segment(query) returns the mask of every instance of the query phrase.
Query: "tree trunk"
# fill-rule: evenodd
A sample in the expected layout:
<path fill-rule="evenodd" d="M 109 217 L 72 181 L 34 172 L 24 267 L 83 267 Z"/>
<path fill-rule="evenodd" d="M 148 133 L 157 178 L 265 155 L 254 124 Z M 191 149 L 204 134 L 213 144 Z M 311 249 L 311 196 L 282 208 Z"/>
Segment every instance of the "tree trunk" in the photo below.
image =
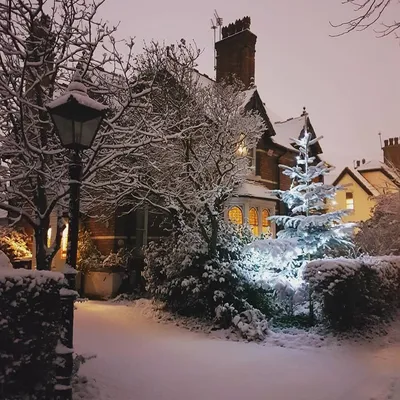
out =
<path fill-rule="evenodd" d="M 209 253 L 212 258 L 216 253 L 217 249 L 218 233 L 219 229 L 219 225 L 217 217 L 215 215 L 211 215 L 210 217 L 211 221 L 211 234 L 209 246 Z"/>
<path fill-rule="evenodd" d="M 38 270 L 51 270 L 51 263 L 52 259 L 48 257 L 46 252 L 47 246 L 47 230 L 42 227 L 38 227 L 35 232 L 36 252 L 36 264 Z"/>

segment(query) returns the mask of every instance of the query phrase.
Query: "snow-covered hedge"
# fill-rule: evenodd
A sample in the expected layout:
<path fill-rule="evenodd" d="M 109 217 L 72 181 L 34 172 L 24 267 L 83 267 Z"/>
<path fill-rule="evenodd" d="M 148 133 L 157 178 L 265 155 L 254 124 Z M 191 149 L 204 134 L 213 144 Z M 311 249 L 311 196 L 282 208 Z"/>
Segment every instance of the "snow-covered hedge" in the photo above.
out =
<path fill-rule="evenodd" d="M 335 329 L 344 330 L 363 327 L 378 321 L 390 318 L 399 306 L 400 294 L 400 257 L 388 256 L 386 257 L 363 257 L 356 259 L 347 259 L 343 258 L 318 260 L 310 262 L 305 268 L 304 277 L 309 284 L 315 299 L 320 305 L 324 319 Z"/>
<path fill-rule="evenodd" d="M 32 399 L 51 399 L 55 373 L 55 350 L 60 332 L 60 297 L 59 292 L 63 282 L 63 275 L 58 273 L 46 271 L 17 270 L 0 268 L 0 398 L 13 399 L 27 398 Z"/>

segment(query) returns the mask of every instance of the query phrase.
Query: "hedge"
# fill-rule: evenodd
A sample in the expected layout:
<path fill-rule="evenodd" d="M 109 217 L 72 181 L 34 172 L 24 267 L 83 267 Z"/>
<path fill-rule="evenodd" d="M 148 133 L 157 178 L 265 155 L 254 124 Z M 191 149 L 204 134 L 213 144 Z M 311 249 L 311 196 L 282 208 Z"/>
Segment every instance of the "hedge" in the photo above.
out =
<path fill-rule="evenodd" d="M 342 330 L 360 329 L 377 322 L 390 319 L 399 307 L 400 295 L 400 257 L 388 256 L 386 257 L 363 257 L 356 259 L 348 259 L 342 258 L 317 260 L 309 263 L 305 268 L 304 277 L 308 284 L 314 299 L 321 308 L 323 318 L 333 329 Z"/>
<path fill-rule="evenodd" d="M 51 399 L 55 380 L 55 351 L 60 333 L 60 289 L 63 283 L 64 275 L 55 272 L 5 269 L 0 269 L 0 398 L 10 399 L 23 399 L 27 398 L 38 400 Z"/>

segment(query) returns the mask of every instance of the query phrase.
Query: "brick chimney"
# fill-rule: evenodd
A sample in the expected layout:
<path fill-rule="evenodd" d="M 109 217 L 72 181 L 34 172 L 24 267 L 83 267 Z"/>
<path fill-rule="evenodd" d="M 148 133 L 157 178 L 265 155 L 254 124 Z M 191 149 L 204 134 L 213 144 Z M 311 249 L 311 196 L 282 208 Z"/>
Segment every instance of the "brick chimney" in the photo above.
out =
<path fill-rule="evenodd" d="M 400 170 L 400 148 L 399 137 L 393 137 L 395 138 L 391 138 L 384 140 L 383 154 L 384 156 L 384 162 L 390 166 L 391 165 L 392 165 Z"/>
<path fill-rule="evenodd" d="M 227 26 L 222 28 L 222 39 L 215 44 L 217 57 L 216 66 L 216 78 L 217 82 L 225 79 L 229 81 L 234 76 L 242 81 L 246 88 L 250 87 L 254 83 L 255 73 L 255 47 L 257 36 L 250 31 L 250 17 L 244 17 L 243 19 L 237 20 Z"/>

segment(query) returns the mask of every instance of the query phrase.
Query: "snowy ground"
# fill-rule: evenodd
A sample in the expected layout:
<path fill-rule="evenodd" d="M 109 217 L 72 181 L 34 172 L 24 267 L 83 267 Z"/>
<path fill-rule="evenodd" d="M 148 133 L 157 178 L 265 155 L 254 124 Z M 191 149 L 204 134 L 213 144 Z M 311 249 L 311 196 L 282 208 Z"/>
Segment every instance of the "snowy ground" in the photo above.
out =
<path fill-rule="evenodd" d="M 103 302 L 88 302 L 77 305 L 75 332 L 75 350 L 79 353 L 96 353 L 97 357 L 82 366 L 81 372 L 88 377 L 89 383 L 86 387 L 87 394 L 75 393 L 74 399 L 119 400 L 243 400 L 400 400 L 400 330 L 395 326 L 385 338 L 362 344 L 345 342 L 337 343 L 330 341 L 324 347 L 313 347 L 321 340 L 316 334 L 313 340 L 301 334 L 296 340 L 288 335 L 273 335 L 269 342 L 263 345 L 217 339 L 200 332 L 191 332 L 173 324 L 157 323 L 149 313 L 149 308 L 144 306 L 130 306 Z"/>

